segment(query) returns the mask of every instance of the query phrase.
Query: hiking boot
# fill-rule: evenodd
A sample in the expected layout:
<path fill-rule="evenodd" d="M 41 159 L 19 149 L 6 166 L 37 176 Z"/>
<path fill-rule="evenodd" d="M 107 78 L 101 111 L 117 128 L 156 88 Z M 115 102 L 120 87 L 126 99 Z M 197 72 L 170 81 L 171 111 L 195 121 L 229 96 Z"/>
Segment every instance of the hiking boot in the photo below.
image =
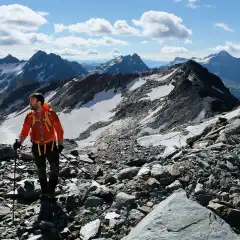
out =
<path fill-rule="evenodd" d="M 46 193 L 42 193 L 39 198 L 41 201 L 47 200 L 48 198 L 48 194 Z"/>

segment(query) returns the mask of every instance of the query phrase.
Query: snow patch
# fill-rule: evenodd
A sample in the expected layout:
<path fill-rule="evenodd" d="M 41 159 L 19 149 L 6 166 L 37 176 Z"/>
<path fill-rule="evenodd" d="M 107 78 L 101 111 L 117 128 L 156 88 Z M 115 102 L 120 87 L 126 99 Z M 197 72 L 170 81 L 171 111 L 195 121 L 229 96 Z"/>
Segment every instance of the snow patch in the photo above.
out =
<path fill-rule="evenodd" d="M 45 95 L 45 101 L 48 103 L 50 103 L 50 101 L 57 92 L 56 91 L 52 91 L 48 93 Z"/>
<path fill-rule="evenodd" d="M 143 78 L 138 78 L 136 79 L 127 85 L 127 89 L 130 91 L 134 91 L 136 89 L 140 87 L 146 83 L 146 80 Z"/>
<path fill-rule="evenodd" d="M 59 116 L 62 123 L 65 133 L 65 138 L 77 138 L 81 132 L 85 131 L 91 125 L 100 121 L 107 121 L 115 114 L 111 111 L 122 101 L 121 92 L 115 93 L 113 89 L 106 92 L 103 91 L 95 95 L 94 99 L 78 108 L 73 110 L 69 113 L 66 114 L 61 112 Z"/>
<path fill-rule="evenodd" d="M 164 85 L 154 88 L 153 88 L 151 92 L 147 94 L 149 96 L 145 98 L 140 99 L 143 100 L 151 100 L 151 101 L 162 98 L 168 95 L 169 95 L 169 94 L 174 88 L 174 86 L 170 84 L 168 85 Z"/>

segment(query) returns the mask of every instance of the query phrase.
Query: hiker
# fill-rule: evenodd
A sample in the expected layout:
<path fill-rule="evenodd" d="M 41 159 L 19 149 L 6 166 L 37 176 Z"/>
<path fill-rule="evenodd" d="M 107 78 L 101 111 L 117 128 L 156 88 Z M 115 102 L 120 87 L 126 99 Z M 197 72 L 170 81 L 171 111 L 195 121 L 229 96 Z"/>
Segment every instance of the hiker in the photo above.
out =
<path fill-rule="evenodd" d="M 57 115 L 51 107 L 46 103 L 44 103 L 44 96 L 40 93 L 33 93 L 30 97 L 30 104 L 32 111 L 28 113 L 26 117 L 24 122 L 23 127 L 18 140 L 14 143 L 13 148 L 16 150 L 21 147 L 24 141 L 27 137 L 30 131 L 30 136 L 32 144 L 32 151 L 37 169 L 42 193 L 40 199 L 55 199 L 55 189 L 57 185 L 58 181 L 59 169 L 59 155 L 63 149 L 63 130 L 59 119 Z M 46 168 L 46 157 L 50 165 L 50 174 L 49 181 L 47 181 Z M 56 144 L 56 140 L 58 141 L 58 145 Z"/>

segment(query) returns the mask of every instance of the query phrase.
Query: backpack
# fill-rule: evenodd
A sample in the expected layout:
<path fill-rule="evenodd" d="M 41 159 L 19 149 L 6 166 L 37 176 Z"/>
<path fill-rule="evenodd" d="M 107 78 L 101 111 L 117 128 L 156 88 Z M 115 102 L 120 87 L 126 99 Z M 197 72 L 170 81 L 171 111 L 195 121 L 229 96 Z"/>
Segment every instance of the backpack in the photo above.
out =
<path fill-rule="evenodd" d="M 48 131 L 50 131 L 49 128 L 50 126 L 52 129 L 52 125 L 53 126 L 51 121 L 49 117 L 52 114 L 49 111 L 49 109 L 51 109 L 50 105 L 45 103 L 44 103 L 43 107 L 47 109 L 47 111 L 45 111 L 45 116 L 43 117 L 46 117 L 42 119 L 45 124 Z M 34 111 L 32 111 L 32 128 L 34 127 L 37 121 L 41 121 L 40 120 L 36 120 L 36 112 Z"/>

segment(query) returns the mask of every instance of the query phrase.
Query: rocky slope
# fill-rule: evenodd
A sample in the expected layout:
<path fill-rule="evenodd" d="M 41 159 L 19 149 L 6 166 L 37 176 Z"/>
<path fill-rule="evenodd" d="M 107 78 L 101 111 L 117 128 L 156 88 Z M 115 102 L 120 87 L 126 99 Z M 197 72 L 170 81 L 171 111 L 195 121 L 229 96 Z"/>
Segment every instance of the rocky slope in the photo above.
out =
<path fill-rule="evenodd" d="M 199 58 L 193 58 L 191 59 L 199 63 L 204 67 L 208 69 L 211 73 L 215 74 L 220 77 L 235 96 L 240 97 L 240 80 L 239 78 L 240 72 L 239 68 L 240 64 L 240 58 L 236 58 L 231 55 L 226 51 L 221 51 L 221 52 L 214 54 L 212 54 L 206 57 L 201 59 Z M 175 58 L 174 61 L 170 62 L 170 66 L 188 61 L 188 59 L 184 58 Z"/>
<path fill-rule="evenodd" d="M 64 153 L 68 158 L 61 157 L 61 169 L 56 203 L 46 202 L 42 205 L 38 199 L 40 193 L 37 176 L 28 145 L 21 149 L 17 163 L 17 193 L 11 192 L 13 186 L 12 175 L 14 163 L 14 152 L 9 146 L 0 145 L 0 229 L 1 239 L 40 239 L 122 239 L 126 240 L 139 239 L 158 239 L 160 233 L 166 239 L 194 239 L 201 235 L 203 239 L 239 239 L 240 226 L 237 220 L 240 216 L 240 189 L 239 180 L 240 172 L 239 155 L 240 133 L 238 100 L 231 95 L 220 79 L 192 60 L 180 66 L 175 66 L 168 69 L 140 74 L 122 74 L 113 76 L 97 74 L 77 78 L 54 85 L 42 85 L 35 87 L 46 95 L 47 100 L 59 111 L 59 115 L 64 127 L 66 136 Z M 11 114 L 4 119 L 0 128 L 1 140 L 14 139 L 14 133 L 20 129 L 26 110 L 26 103 L 15 104 L 15 108 L 6 108 L 1 112 Z M 16 211 L 14 225 L 11 216 L 13 198 L 17 198 Z M 173 194 L 176 190 L 182 190 Z"/>
<path fill-rule="evenodd" d="M 108 74 L 112 75 L 122 73 L 131 73 L 144 72 L 148 70 L 148 68 L 147 66 L 137 54 L 132 54 L 134 55 L 120 56 L 115 58 L 102 64 L 98 67 L 96 68 L 95 72 Z"/>

